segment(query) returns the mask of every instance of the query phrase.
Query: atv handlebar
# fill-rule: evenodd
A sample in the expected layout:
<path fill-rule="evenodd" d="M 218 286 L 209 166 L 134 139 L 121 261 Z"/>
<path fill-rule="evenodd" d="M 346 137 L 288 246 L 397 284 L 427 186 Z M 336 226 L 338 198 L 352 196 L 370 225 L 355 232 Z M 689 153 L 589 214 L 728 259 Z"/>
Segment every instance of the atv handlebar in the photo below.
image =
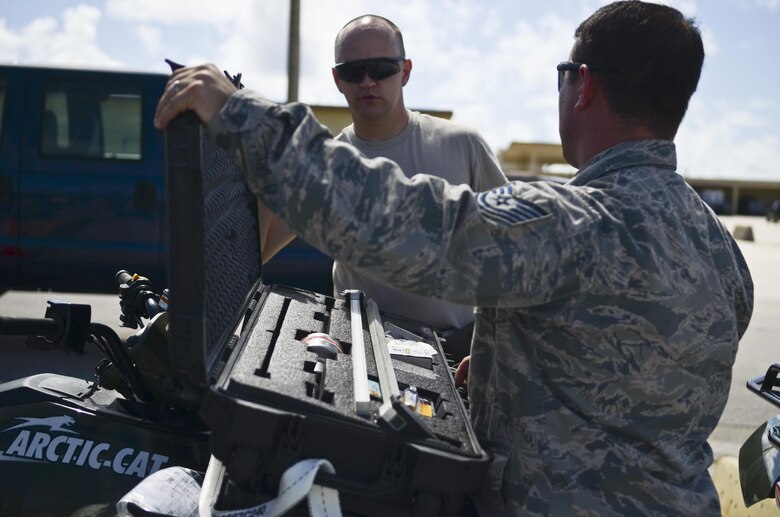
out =
<path fill-rule="evenodd" d="M 90 333 L 91 315 L 91 306 L 60 301 L 49 300 L 44 318 L 22 318 L 0 317 L 0 335 L 31 336 L 41 336 L 45 341 L 80 355 L 84 353 L 84 347 Z"/>

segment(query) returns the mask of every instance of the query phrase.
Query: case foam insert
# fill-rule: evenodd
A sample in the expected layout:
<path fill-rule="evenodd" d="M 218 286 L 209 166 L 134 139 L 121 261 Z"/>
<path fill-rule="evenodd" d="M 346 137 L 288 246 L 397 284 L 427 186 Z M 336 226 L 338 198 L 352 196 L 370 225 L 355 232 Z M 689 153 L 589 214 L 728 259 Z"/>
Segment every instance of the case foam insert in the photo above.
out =
<path fill-rule="evenodd" d="M 334 413 L 365 425 L 378 425 L 355 414 L 353 392 L 352 342 L 349 305 L 343 300 L 282 286 L 273 286 L 248 333 L 242 339 L 238 358 L 232 366 L 228 390 L 250 401 L 269 404 L 282 408 L 302 408 L 322 414 Z M 431 400 L 435 413 L 434 417 L 422 419 L 438 437 L 421 439 L 426 445 L 463 454 L 476 453 L 468 437 L 466 416 L 454 398 L 460 396 L 452 389 L 452 377 L 435 339 L 427 338 L 428 342 L 440 351 L 434 358 L 433 370 L 392 359 L 400 390 L 416 385 L 419 396 Z M 325 332 L 340 342 L 346 350 L 334 359 L 326 359 L 325 391 L 333 396 L 324 401 L 312 396 L 310 387 L 316 380 L 311 366 L 316 362 L 316 355 L 306 350 L 302 337 L 315 332 Z M 379 381 L 372 343 L 364 315 L 363 338 L 365 345 L 368 379 Z M 378 411 L 382 400 L 372 398 L 373 410 Z M 324 321 L 330 321 L 328 328 L 324 328 Z"/>

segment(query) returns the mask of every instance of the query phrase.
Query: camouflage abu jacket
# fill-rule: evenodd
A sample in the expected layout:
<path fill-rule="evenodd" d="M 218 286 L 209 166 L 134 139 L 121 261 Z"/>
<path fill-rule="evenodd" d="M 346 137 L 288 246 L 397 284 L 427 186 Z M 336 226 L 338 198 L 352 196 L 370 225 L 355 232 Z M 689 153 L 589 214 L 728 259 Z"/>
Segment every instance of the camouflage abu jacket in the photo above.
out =
<path fill-rule="evenodd" d="M 335 259 L 365 270 L 404 290 L 478 306 L 469 377 L 472 424 L 482 443 L 495 457 L 483 490 L 475 498 L 483 515 L 720 515 L 717 493 L 707 471 L 713 455 L 706 441 L 725 407 L 738 341 L 746 329 L 752 310 L 753 286 L 745 260 L 726 229 L 676 171 L 675 146 L 660 140 L 626 141 L 595 156 L 567 185 L 515 182 L 481 194 L 424 174 L 407 179 L 392 161 L 362 158 L 348 145 L 334 141 L 303 104 L 276 105 L 244 89 L 233 96 L 208 127 L 211 135 L 244 169 L 247 182 L 294 232 Z"/>

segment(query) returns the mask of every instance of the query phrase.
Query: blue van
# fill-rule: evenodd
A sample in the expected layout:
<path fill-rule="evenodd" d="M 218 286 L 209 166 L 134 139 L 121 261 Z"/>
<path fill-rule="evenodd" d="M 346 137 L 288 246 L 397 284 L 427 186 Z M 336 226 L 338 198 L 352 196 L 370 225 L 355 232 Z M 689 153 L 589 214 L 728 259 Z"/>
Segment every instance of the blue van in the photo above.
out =
<path fill-rule="evenodd" d="M 0 266 L 0 289 L 37 289 L 76 292 L 115 292 L 114 275 L 120 268 L 146 276 L 161 289 L 167 282 L 167 244 L 164 238 L 165 211 L 163 135 L 153 127 L 153 114 L 168 76 L 163 74 L 17 66 L 0 66 Z M 298 239 L 282 251 L 263 269 L 266 283 L 281 283 L 330 294 L 330 259 Z"/>

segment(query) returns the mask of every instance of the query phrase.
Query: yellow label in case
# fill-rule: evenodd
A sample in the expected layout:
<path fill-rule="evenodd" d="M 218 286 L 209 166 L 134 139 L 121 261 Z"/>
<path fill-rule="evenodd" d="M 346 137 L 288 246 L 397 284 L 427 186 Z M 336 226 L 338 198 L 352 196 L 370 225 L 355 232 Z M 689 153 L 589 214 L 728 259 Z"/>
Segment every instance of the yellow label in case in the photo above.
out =
<path fill-rule="evenodd" d="M 370 396 L 381 400 L 381 391 L 379 383 L 368 378 L 368 382 L 369 392 Z"/>
<path fill-rule="evenodd" d="M 431 402 L 426 399 L 420 398 L 417 408 L 417 412 L 422 416 L 429 417 L 433 417 L 433 407 Z"/>

